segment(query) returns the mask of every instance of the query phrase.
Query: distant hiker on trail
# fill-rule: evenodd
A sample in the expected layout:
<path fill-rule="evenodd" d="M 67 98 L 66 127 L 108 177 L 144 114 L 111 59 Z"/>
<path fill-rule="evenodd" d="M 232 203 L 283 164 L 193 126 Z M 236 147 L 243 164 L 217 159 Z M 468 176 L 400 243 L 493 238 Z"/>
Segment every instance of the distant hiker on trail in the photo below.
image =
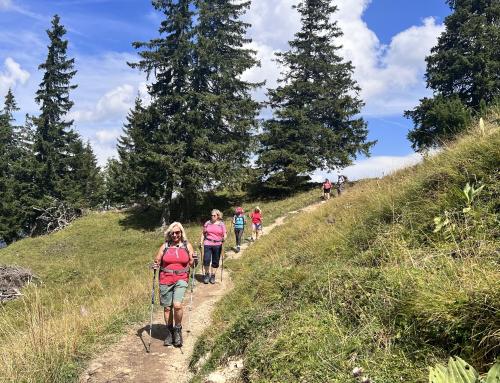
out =
<path fill-rule="evenodd" d="M 259 235 L 262 235 L 262 215 L 261 210 L 257 205 L 254 210 L 250 215 L 250 217 L 252 221 L 252 240 L 258 240 Z M 255 239 L 254 238 L 254 233 L 255 235 Z"/>
<path fill-rule="evenodd" d="M 232 224 L 233 224 L 236 241 L 236 252 L 240 251 L 241 242 L 243 235 L 246 222 L 244 212 L 242 207 L 237 207 L 235 210 L 235 214 L 233 217 Z"/>
<path fill-rule="evenodd" d="M 325 200 L 329 200 L 330 198 L 330 196 L 332 185 L 328 178 L 327 177 L 322 185 L 323 195 L 323 199 Z"/>
<path fill-rule="evenodd" d="M 222 219 L 223 215 L 219 210 L 215 209 L 211 213 L 211 219 L 204 224 L 201 237 L 201 241 L 203 244 L 203 257 L 204 275 L 203 282 L 206 284 L 210 283 L 215 284 L 215 274 L 219 266 L 222 250 L 223 243 L 227 236 L 226 227 Z"/>
<path fill-rule="evenodd" d="M 188 288 L 189 268 L 194 264 L 193 255 L 194 253 L 192 245 L 188 242 L 184 228 L 179 222 L 174 222 L 169 226 L 165 232 L 165 242 L 160 248 L 155 258 L 154 265 L 155 268 L 160 268 L 159 278 L 160 290 L 160 303 L 164 308 L 164 316 L 167 327 L 167 335 L 164 341 L 165 346 L 173 345 L 177 347 L 182 347 L 183 342 L 182 337 L 182 326 L 183 308 L 182 303 L 187 286 Z"/>
<path fill-rule="evenodd" d="M 337 188 L 337 194 L 340 196 L 344 189 L 345 185 L 345 184 L 347 181 L 347 177 L 341 174 L 338 175 Z"/>

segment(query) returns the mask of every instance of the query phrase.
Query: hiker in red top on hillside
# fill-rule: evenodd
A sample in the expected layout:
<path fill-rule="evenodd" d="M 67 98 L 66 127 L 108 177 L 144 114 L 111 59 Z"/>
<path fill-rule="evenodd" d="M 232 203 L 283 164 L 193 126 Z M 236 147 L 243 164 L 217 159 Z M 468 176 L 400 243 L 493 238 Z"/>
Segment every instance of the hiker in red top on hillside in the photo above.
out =
<path fill-rule="evenodd" d="M 323 199 L 325 200 L 329 200 L 331 192 L 332 184 L 329 180 L 327 177 L 322 185 L 323 195 Z"/>
<path fill-rule="evenodd" d="M 169 226 L 165 232 L 165 242 L 158 251 L 154 261 L 154 268 L 159 268 L 160 305 L 164 307 L 164 316 L 167 327 L 167 335 L 164 342 L 165 346 L 173 345 L 177 347 L 182 347 L 182 326 L 183 308 L 182 303 L 188 283 L 190 266 L 194 265 L 193 255 L 194 253 L 192 245 L 188 242 L 184 228 L 179 222 L 174 222 Z"/>
<path fill-rule="evenodd" d="M 257 205 L 254 210 L 249 216 L 252 221 L 252 241 L 257 240 L 260 235 L 262 235 L 262 215 L 261 210 Z M 254 237 L 254 233 L 255 235 L 255 240 Z"/>
<path fill-rule="evenodd" d="M 204 224 L 201 236 L 201 241 L 203 244 L 203 257 L 204 275 L 203 282 L 206 284 L 210 283 L 215 285 L 215 274 L 219 266 L 222 250 L 223 243 L 227 237 L 226 226 L 222 220 L 223 216 L 222 212 L 214 208 L 211 213 L 211 219 Z"/>

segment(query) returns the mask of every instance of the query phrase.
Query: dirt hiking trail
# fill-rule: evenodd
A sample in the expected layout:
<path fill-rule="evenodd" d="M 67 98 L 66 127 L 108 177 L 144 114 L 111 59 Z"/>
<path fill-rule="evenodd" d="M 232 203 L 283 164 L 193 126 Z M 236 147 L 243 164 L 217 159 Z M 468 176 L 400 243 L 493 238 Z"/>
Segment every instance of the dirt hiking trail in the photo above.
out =
<path fill-rule="evenodd" d="M 222 283 L 220 279 L 220 270 L 217 274 L 216 284 L 204 285 L 201 281 L 201 268 L 198 264 L 197 273 L 197 281 L 194 289 L 192 309 L 190 312 L 190 289 L 186 291 L 184 302 L 183 335 L 184 344 L 182 348 L 166 347 L 162 343 L 166 335 L 162 309 L 156 306 L 152 329 L 151 353 L 147 353 L 145 347 L 149 342 L 149 322 L 128 327 L 123 337 L 106 351 L 91 361 L 79 380 L 80 383 L 112 383 L 125 382 L 148 383 L 184 383 L 189 381 L 193 375 L 189 369 L 189 363 L 196 341 L 211 322 L 211 315 L 216 303 L 232 289 L 232 283 L 230 273 L 225 270 Z M 209 375 L 205 382 L 218 383 L 227 382 L 235 378 L 242 365 L 240 361 L 234 361 L 225 370 L 217 371 Z M 326 202 L 322 201 L 298 210 L 289 212 L 277 219 L 274 223 L 263 228 L 263 235 L 267 235 L 275 227 L 283 224 L 288 216 L 302 212 L 311 212 Z M 232 251 L 226 251 L 226 258 L 237 259 L 244 255 L 245 250 L 250 244 L 244 243 L 239 254 Z"/>

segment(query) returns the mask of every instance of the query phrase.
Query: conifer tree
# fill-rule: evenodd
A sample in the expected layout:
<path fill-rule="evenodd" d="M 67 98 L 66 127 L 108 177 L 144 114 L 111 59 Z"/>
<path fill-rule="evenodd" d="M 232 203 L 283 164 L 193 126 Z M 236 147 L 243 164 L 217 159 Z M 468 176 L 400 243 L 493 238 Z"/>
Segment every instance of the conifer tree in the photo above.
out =
<path fill-rule="evenodd" d="M 14 120 L 13 113 L 18 110 L 12 90 L 9 89 L 4 102 L 4 106 L 0 113 L 0 239 L 8 243 L 16 237 L 16 233 L 19 228 L 18 223 L 19 213 L 16 205 L 15 184 L 15 178 L 13 172 L 16 155 L 16 150 L 14 136 Z"/>
<path fill-rule="evenodd" d="M 183 163 L 180 170 L 181 185 L 180 192 L 183 198 L 182 212 L 188 216 L 201 190 L 217 184 L 228 185 L 242 177 L 242 166 L 246 166 L 251 149 L 252 133 L 257 125 L 256 118 L 261 105 L 251 98 L 251 91 L 262 84 L 252 83 L 242 80 L 242 73 L 258 64 L 253 51 L 243 46 L 252 41 L 245 37 L 246 31 L 250 25 L 239 20 L 250 6 L 250 2 L 236 2 L 228 0 L 197 0 L 195 3 L 197 11 L 197 21 L 194 32 L 193 53 L 194 61 L 191 76 L 192 87 L 188 96 L 190 104 L 184 156 L 190 160 Z"/>
<path fill-rule="evenodd" d="M 152 107 L 156 112 L 157 119 L 155 129 L 151 133 L 153 140 L 147 142 L 154 143 L 144 155 L 146 160 L 150 165 L 151 171 L 163 177 L 160 184 L 154 182 L 150 185 L 156 188 L 151 191 L 151 196 L 161 195 L 160 199 L 163 211 L 162 218 L 164 223 L 169 221 L 172 198 L 175 188 L 180 186 L 179 169 L 184 160 L 185 135 L 188 130 L 187 125 L 189 77 L 192 66 L 192 38 L 193 34 L 192 21 L 192 0 L 158 0 L 153 2 L 153 6 L 165 15 L 159 29 L 160 37 L 146 42 L 136 42 L 132 45 L 138 49 L 144 49 L 139 52 L 141 61 L 129 65 L 145 71 L 149 75 L 154 74 L 155 78 L 148 90 L 152 98 Z"/>
<path fill-rule="evenodd" d="M 120 161 L 117 163 L 113 162 L 109 164 L 108 175 L 108 185 L 120 185 L 112 193 L 117 199 L 110 202 L 126 203 L 138 202 L 146 206 L 154 205 L 162 196 L 162 186 L 165 179 L 165 173 L 158 168 L 158 164 L 154 156 L 156 148 L 155 139 L 158 133 L 158 118 L 153 118 L 155 112 L 153 107 L 145 108 L 142 104 L 141 99 L 137 96 L 134 107 L 127 116 L 127 122 L 124 126 L 123 133 L 118 141 L 117 149 Z M 116 180 L 110 180 L 113 176 Z"/>
<path fill-rule="evenodd" d="M 36 178 L 37 164 L 33 150 L 35 130 L 34 126 L 33 117 L 26 115 L 24 125 L 14 125 L 14 139 L 17 152 L 16 159 L 13 164 L 13 172 L 15 180 L 15 188 L 14 193 L 19 213 L 18 223 L 21 226 L 17 233 L 24 236 L 29 234 L 36 218 L 37 214 L 31 207 L 38 205 L 42 197 L 41 191 L 36 182 Z"/>
<path fill-rule="evenodd" d="M 437 146 L 444 140 L 452 138 L 467 126 L 472 114 L 480 112 L 484 106 L 493 102 L 500 94 L 500 49 L 500 2 L 492 0 L 447 0 L 452 12 L 444 21 L 446 28 L 438 40 L 438 44 L 432 48 L 431 53 L 426 59 L 427 63 L 426 84 L 434 93 L 433 97 L 420 100 L 420 105 L 413 109 L 405 112 L 405 116 L 413 120 L 415 127 L 408 136 L 416 150 L 423 150 Z"/>
<path fill-rule="evenodd" d="M 91 147 L 90 143 L 84 144 L 80 138 L 72 140 L 70 148 L 69 166 L 71 170 L 67 178 L 72 181 L 67 184 L 71 185 L 72 189 L 68 190 L 64 193 L 66 196 L 66 200 L 76 206 L 89 208 L 97 206 L 102 200 L 104 191 L 103 186 L 103 177 L 97 164 L 97 160 Z"/>
<path fill-rule="evenodd" d="M 67 53 L 68 41 L 62 39 L 66 33 L 64 26 L 60 24 L 60 17 L 56 14 L 52 20 L 52 28 L 46 31 L 50 41 L 46 61 L 39 65 L 39 69 L 45 71 L 35 99 L 40 106 L 41 115 L 36 120 L 35 154 L 39 167 L 38 183 L 44 194 L 60 199 L 65 199 L 64 189 L 72 188 L 67 182 L 69 154 L 72 141 L 78 136 L 70 130 L 73 122 L 64 120 L 74 103 L 69 98 L 70 91 L 75 89 L 78 85 L 72 85 L 71 81 L 76 72 L 74 68 L 74 59 L 67 59 Z"/>
<path fill-rule="evenodd" d="M 358 153 L 368 154 L 372 142 L 367 142 L 367 127 L 365 122 L 359 115 L 363 103 L 358 97 L 359 87 L 352 78 L 353 68 L 351 62 L 343 60 L 339 53 L 338 39 L 343 34 L 335 22 L 331 22 L 331 16 L 338 9 L 328 0 L 303 0 L 296 7 L 301 16 L 301 29 L 289 43 L 291 49 L 286 52 L 277 54 L 277 61 L 285 68 L 279 81 L 281 85 L 274 89 L 269 90 L 269 104 L 273 110 L 273 117 L 264 123 L 258 162 L 270 183 L 285 188 L 290 188 L 304 181 L 310 173 L 317 169 L 329 169 L 342 168 L 351 164 Z"/>
<path fill-rule="evenodd" d="M 166 1 L 154 1 L 155 8 L 164 13 L 165 19 L 161 24 L 159 38 L 146 43 L 134 43 L 135 48 L 145 48 L 140 53 L 142 60 L 132 65 L 155 75 L 154 83 L 148 88 L 153 102 L 145 114 L 149 123 L 141 145 L 147 150 L 130 158 L 141 159 L 133 165 L 143 169 L 146 162 L 152 174 L 143 179 L 136 177 L 139 182 L 135 188 L 157 201 L 162 201 L 164 221 L 169 221 L 172 196 L 175 190 L 183 202 L 181 210 L 184 217 L 188 216 L 201 190 L 234 178 L 238 170 L 248 160 L 252 128 L 256 126 L 255 120 L 259 105 L 250 98 L 250 91 L 257 85 L 241 80 L 241 74 L 256 64 L 252 51 L 242 47 L 248 41 L 244 35 L 248 25 L 238 20 L 250 3 L 236 3 L 224 0 L 211 1 L 191 0 Z M 133 141 L 136 151 L 140 141 L 137 137 L 132 141 L 121 140 L 122 151 Z"/>

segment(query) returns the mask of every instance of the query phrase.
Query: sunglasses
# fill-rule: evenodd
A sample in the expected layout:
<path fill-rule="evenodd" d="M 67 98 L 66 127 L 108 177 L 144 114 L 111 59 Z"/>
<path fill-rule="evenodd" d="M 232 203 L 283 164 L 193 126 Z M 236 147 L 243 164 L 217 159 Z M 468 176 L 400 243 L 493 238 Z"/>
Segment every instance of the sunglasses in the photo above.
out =
<path fill-rule="evenodd" d="M 181 235 L 181 231 L 174 231 L 170 233 L 172 234 L 170 235 Z"/>
<path fill-rule="evenodd" d="M 213 214 L 210 216 L 215 217 L 217 216 L 217 214 Z"/>

